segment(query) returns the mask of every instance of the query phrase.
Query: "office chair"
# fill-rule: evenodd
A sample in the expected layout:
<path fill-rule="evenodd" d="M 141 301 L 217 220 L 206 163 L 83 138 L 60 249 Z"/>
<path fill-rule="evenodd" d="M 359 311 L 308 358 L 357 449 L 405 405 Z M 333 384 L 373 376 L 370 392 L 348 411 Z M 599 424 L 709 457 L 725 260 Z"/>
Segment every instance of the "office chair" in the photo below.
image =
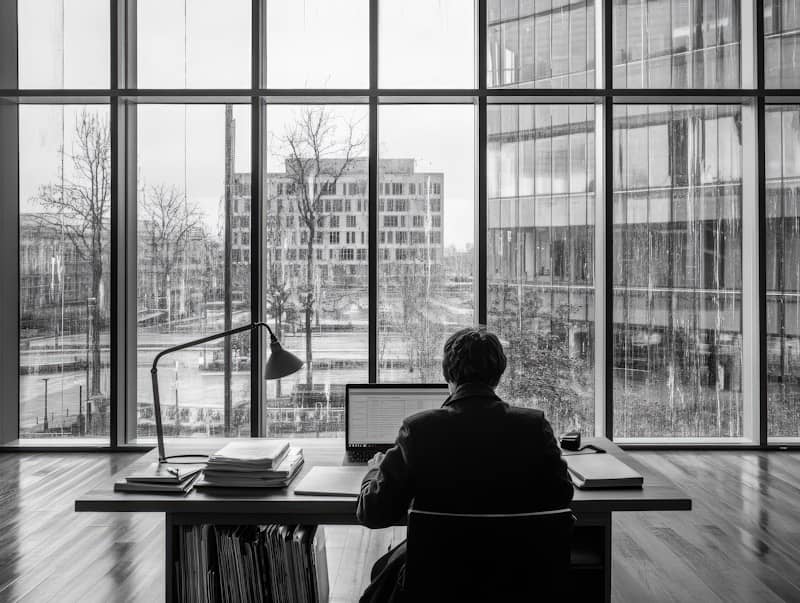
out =
<path fill-rule="evenodd" d="M 564 601 L 563 593 L 567 589 L 567 577 L 569 572 L 571 540 L 575 518 L 570 509 L 516 514 L 452 514 L 411 509 L 408 516 L 406 573 L 402 578 L 402 601 Z"/>

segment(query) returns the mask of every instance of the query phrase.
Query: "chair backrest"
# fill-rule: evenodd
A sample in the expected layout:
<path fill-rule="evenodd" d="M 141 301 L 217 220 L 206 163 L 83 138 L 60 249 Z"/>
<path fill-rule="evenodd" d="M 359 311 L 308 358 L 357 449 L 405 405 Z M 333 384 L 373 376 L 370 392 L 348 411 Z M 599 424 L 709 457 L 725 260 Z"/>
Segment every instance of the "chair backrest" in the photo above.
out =
<path fill-rule="evenodd" d="M 520 514 L 451 514 L 411 509 L 408 518 L 407 557 L 403 586 L 404 599 L 411 601 L 551 601 L 564 591 L 569 569 L 571 540 L 575 519 L 570 509 Z"/>

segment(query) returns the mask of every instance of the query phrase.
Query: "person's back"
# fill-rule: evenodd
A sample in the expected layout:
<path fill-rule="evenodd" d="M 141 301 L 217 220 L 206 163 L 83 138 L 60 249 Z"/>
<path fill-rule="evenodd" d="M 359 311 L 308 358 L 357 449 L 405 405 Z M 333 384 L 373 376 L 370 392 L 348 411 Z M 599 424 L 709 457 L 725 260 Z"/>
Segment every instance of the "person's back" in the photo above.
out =
<path fill-rule="evenodd" d="M 569 506 L 573 493 L 572 484 L 551 428 L 541 411 L 512 407 L 495 395 L 494 390 L 506 365 L 502 347 L 495 336 L 482 330 L 464 329 L 450 337 L 444 348 L 443 373 L 453 392 L 441 409 L 422 412 L 403 421 L 395 446 L 384 455 L 376 455 L 363 482 L 357 511 L 359 520 L 366 526 L 376 528 L 392 525 L 405 517 L 412 500 L 415 508 L 450 513 L 516 513 L 558 509 Z M 373 570 L 373 582 L 362 600 L 384 601 L 392 589 L 381 583 L 393 580 L 403 561 L 404 551 L 401 547 L 379 562 Z"/>

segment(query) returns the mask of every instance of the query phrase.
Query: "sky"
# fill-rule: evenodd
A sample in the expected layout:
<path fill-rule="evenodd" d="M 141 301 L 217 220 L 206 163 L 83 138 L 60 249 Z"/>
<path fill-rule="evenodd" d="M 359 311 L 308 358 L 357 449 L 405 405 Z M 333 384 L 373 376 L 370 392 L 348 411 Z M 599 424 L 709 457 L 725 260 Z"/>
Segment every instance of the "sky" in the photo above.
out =
<path fill-rule="evenodd" d="M 138 0 L 138 83 L 141 88 L 248 88 L 250 81 L 250 0 Z M 368 0 L 267 0 L 267 78 L 269 87 L 368 87 Z M 473 0 L 381 0 L 379 70 L 381 87 L 474 87 L 474 43 Z M 383 157 L 415 159 L 418 171 L 444 171 L 444 243 L 462 248 L 473 241 L 475 120 L 473 106 L 386 105 L 379 112 L 379 154 Z M 140 105 L 138 109 L 138 170 L 140 188 L 166 183 L 186 190 L 190 202 L 200 207 L 214 231 L 224 187 L 224 105 Z M 108 86 L 109 40 L 109 4 L 107 0 L 20 0 L 20 88 L 104 88 Z M 75 119 L 84 107 L 23 106 L 20 117 L 21 209 L 36 210 L 28 201 L 40 186 L 56 178 L 60 144 L 69 150 Z M 236 171 L 250 170 L 250 106 L 236 106 Z M 268 141 L 283 133 L 298 107 L 270 106 L 267 115 Z M 340 119 L 367 120 L 365 106 L 330 107 Z M 275 167 L 275 149 L 270 147 L 268 161 Z M 107 106 L 89 107 L 107 117 Z"/>

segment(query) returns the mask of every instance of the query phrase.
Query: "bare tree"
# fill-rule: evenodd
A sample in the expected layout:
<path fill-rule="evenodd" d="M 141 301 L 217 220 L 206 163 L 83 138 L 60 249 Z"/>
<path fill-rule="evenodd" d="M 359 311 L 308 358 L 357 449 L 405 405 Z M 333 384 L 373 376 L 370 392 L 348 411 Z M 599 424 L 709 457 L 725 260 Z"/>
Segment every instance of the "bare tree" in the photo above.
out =
<path fill-rule="evenodd" d="M 157 271 L 154 287 L 155 295 L 159 300 L 159 308 L 167 310 L 167 316 L 171 318 L 171 281 L 175 267 L 186 263 L 182 259 L 187 252 L 186 247 L 193 233 L 201 233 L 200 213 L 195 205 L 190 205 L 177 187 L 162 184 L 150 187 L 149 194 L 145 193 L 139 207 L 139 213 L 142 231 L 140 236 L 150 250 L 152 264 Z"/>
<path fill-rule="evenodd" d="M 49 213 L 40 218 L 46 223 L 61 230 L 72 244 L 78 257 L 88 262 L 91 271 L 90 298 L 95 300 L 93 305 L 87 302 L 93 326 L 90 345 L 91 358 L 90 363 L 91 375 L 89 396 L 101 395 L 100 380 L 101 374 L 100 335 L 102 329 L 104 304 L 100 304 L 104 266 L 103 248 L 108 242 L 107 232 L 109 228 L 111 179 L 109 120 L 84 110 L 75 120 L 73 146 L 68 152 L 63 146 L 59 149 L 60 163 L 57 182 L 42 186 L 35 198 Z"/>
<path fill-rule="evenodd" d="M 317 278 L 315 248 L 317 233 L 324 220 L 322 196 L 335 193 L 338 181 L 352 166 L 356 158 L 364 151 L 367 136 L 361 133 L 358 123 L 343 124 L 340 130 L 338 121 L 331 111 L 324 107 L 313 106 L 301 109 L 295 122 L 289 126 L 280 140 L 285 151 L 287 174 L 290 181 L 288 196 L 299 216 L 300 227 L 306 231 L 306 266 L 304 283 L 299 289 L 300 304 L 305 319 L 307 392 L 313 387 L 312 325 L 316 301 L 314 293 Z"/>

